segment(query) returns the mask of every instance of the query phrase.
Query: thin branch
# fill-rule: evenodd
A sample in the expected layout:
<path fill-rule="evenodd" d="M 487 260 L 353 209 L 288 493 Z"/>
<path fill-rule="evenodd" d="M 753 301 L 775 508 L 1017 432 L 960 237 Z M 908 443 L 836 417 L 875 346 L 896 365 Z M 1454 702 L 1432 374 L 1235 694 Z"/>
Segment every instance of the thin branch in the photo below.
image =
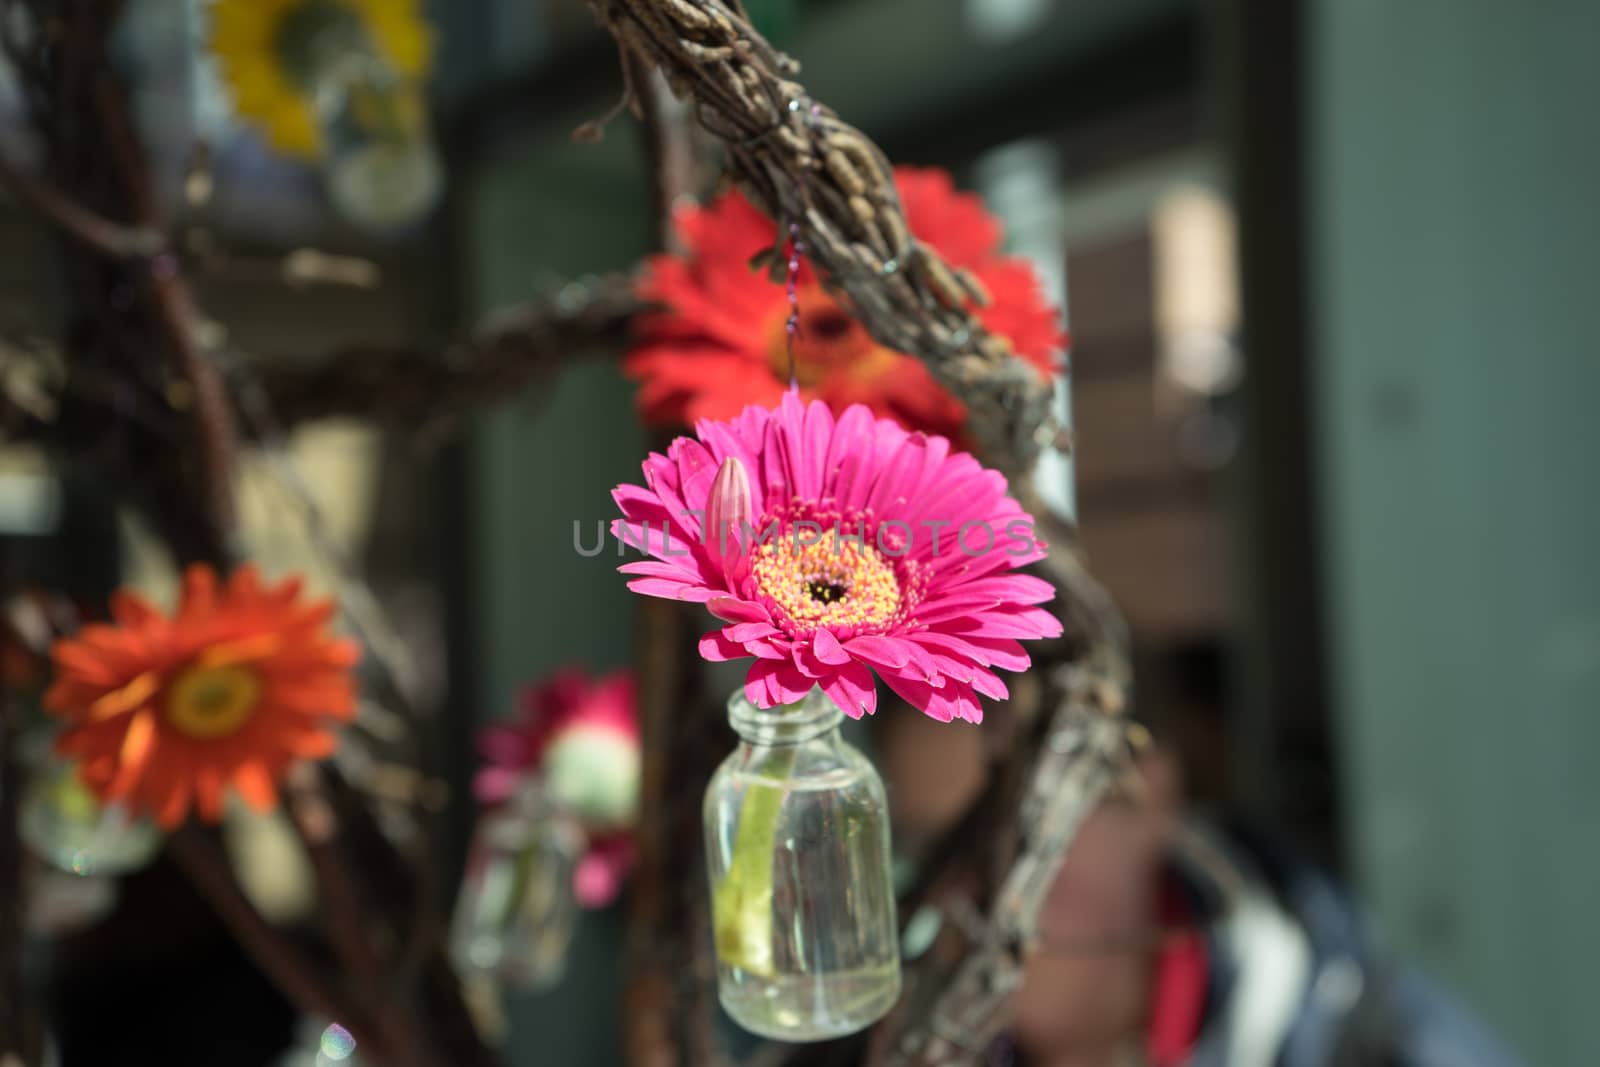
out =
<path fill-rule="evenodd" d="M 1109 691 L 1092 672 L 1084 671 L 1069 681 L 1069 698 L 1050 720 L 1048 740 L 1038 751 L 1019 825 L 1025 846 L 1007 874 L 976 939 L 925 1012 L 914 1015 L 879 1041 L 887 1067 L 978 1062 L 1007 1021 L 1011 995 L 1021 986 L 1027 956 L 1036 949 L 1038 912 L 1080 825 L 1122 771 L 1123 725 L 1099 700 Z"/>
<path fill-rule="evenodd" d="M 23 882 L 25 857 L 18 824 L 22 789 L 22 763 L 19 753 L 21 718 L 16 691 L 8 687 L 0 695 L 0 1063 L 12 1062 L 30 1067 L 39 1062 L 41 1030 L 35 1011 L 36 1002 L 24 982 L 25 935 L 22 915 L 26 904 Z M 0 643 L 11 644 L 10 632 L 0 635 Z"/>
<path fill-rule="evenodd" d="M 463 996 L 460 981 L 450 964 L 438 924 L 428 922 L 418 924 L 419 896 L 424 891 L 414 868 L 379 827 L 364 797 L 330 763 L 321 764 L 322 788 L 339 822 L 351 866 L 364 871 L 374 887 L 382 887 L 373 900 L 373 908 L 408 954 L 416 953 L 416 982 L 430 1041 L 443 1055 L 438 1062 L 453 1067 L 496 1067 L 498 1059 L 486 1046 Z M 392 972 L 410 985 L 411 966 L 403 959 Z"/>
<path fill-rule="evenodd" d="M 552 376 L 580 357 L 616 352 L 626 341 L 633 317 L 648 308 L 634 295 L 631 278 L 620 274 L 571 282 L 527 302 L 495 313 L 468 335 L 437 348 L 369 345 L 350 345 L 313 356 L 236 357 L 224 366 L 245 417 L 242 432 L 258 440 L 274 440 L 303 422 L 346 416 L 364 417 L 407 430 L 416 440 L 437 441 L 474 411 L 513 399 L 532 383 Z M 45 397 L 61 410 L 74 409 L 85 425 L 122 423 L 141 414 L 130 407 L 128 393 L 106 374 L 78 368 Z M 0 388 L 0 423 L 10 441 L 56 438 L 51 420 Z M 6 345 L 12 340 L 0 333 L 0 357 L 10 358 Z M 73 441 L 56 439 L 55 445 L 71 447 Z"/>
<path fill-rule="evenodd" d="M 361 1013 L 350 1004 L 292 942 L 263 918 L 238 885 L 225 857 L 197 826 L 190 824 L 173 833 L 166 842 L 169 852 L 235 938 L 267 976 L 303 1011 L 311 1016 L 337 1020 L 362 1038 L 372 1039 L 372 1029 Z"/>
<path fill-rule="evenodd" d="M 343 968 L 355 985 L 356 994 L 370 1008 L 374 1026 L 382 1043 L 382 1055 L 376 1058 L 399 1065 L 426 1064 L 424 1042 L 404 1004 L 398 1002 L 395 978 L 374 948 L 372 920 L 339 851 L 340 823 L 320 786 L 317 766 L 305 762 L 291 769 L 285 781 L 286 806 L 307 855 L 326 920 L 325 929 Z"/>
<path fill-rule="evenodd" d="M 1084 567 L 1071 529 L 1038 510 L 1051 549 L 1042 571 L 1055 584 L 1067 632 L 1066 645 L 1046 655 L 1059 665 L 1048 669 L 1056 693 L 1054 710 L 1040 717 L 1001 772 L 1021 770 L 1010 823 L 987 821 L 987 839 L 1007 849 L 981 931 L 953 973 L 943 977 L 934 995 L 875 1036 L 879 1063 L 894 1067 L 976 1062 L 1007 1021 L 1011 994 L 1020 986 L 1027 957 L 1037 947 L 1039 911 L 1082 821 L 1127 768 L 1126 692 L 1129 681 L 1129 648 L 1125 624 L 1111 599 Z"/>
<path fill-rule="evenodd" d="M 198 454 L 182 452 L 170 455 L 174 491 L 191 491 L 202 507 L 189 509 L 184 537 L 172 539 L 178 552 L 224 566 L 230 561 L 235 522 L 232 471 L 235 438 L 231 407 L 217 368 L 196 338 L 197 315 L 177 256 L 163 252 L 135 269 L 146 277 L 134 280 L 148 297 L 144 321 L 158 337 L 175 374 L 186 387 L 186 405 Z M 97 146 L 99 154 L 92 172 L 83 177 L 86 183 L 106 183 L 122 213 L 130 214 L 140 232 L 160 234 L 162 227 L 147 160 L 129 110 L 129 94 L 109 63 L 108 42 L 118 5 L 79 5 L 64 17 L 68 27 L 63 62 L 76 76 L 58 86 L 57 109 L 73 108 L 73 118 L 81 127 L 53 140 L 58 149 L 71 140 L 80 151 L 86 138 Z M 67 216 L 81 223 L 87 214 L 68 210 Z M 84 277 L 107 276 L 101 271 L 87 270 Z M 55 203 L 58 214 L 65 204 Z"/>
<path fill-rule="evenodd" d="M 511 398 L 532 380 L 554 373 L 582 353 L 613 350 L 625 340 L 632 317 L 643 308 L 627 276 L 613 275 L 573 283 L 491 317 L 471 335 L 439 349 L 349 346 L 311 360 L 284 358 L 263 361 L 254 369 L 279 424 L 287 428 L 309 419 L 359 414 L 433 438 L 476 409 Z"/>
<path fill-rule="evenodd" d="M 19 168 L 0 152 L 0 183 L 13 193 L 19 201 L 53 223 L 74 239 L 107 258 L 118 260 L 152 259 L 163 251 L 167 242 L 158 230 L 126 226 L 102 217 L 52 186 L 40 182 Z"/>

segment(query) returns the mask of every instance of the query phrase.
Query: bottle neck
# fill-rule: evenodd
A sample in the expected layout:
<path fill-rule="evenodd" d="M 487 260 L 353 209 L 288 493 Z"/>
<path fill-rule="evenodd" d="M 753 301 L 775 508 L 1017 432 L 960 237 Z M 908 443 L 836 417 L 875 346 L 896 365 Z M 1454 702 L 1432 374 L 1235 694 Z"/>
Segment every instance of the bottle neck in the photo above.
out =
<path fill-rule="evenodd" d="M 753 746 L 770 746 L 796 745 L 835 733 L 843 717 L 837 706 L 817 688 L 795 703 L 764 709 L 756 706 L 747 698 L 742 687 L 733 693 L 728 702 L 729 722 L 742 741 Z"/>

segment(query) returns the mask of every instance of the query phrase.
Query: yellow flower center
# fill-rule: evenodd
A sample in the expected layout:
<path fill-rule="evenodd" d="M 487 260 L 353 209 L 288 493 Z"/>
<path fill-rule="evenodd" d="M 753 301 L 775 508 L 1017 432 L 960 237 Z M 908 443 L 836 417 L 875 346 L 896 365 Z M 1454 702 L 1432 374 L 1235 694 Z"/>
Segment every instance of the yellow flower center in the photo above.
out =
<path fill-rule="evenodd" d="M 893 366 L 898 354 L 877 344 L 861 325 L 818 285 L 803 287 L 797 294 L 799 315 L 797 331 L 792 340 L 794 371 L 797 384 L 813 389 L 834 373 L 845 373 L 862 382 L 874 379 Z M 787 382 L 790 374 L 790 339 L 787 328 L 790 310 L 786 301 L 771 330 L 768 349 L 769 365 L 780 380 Z"/>
<path fill-rule="evenodd" d="M 229 665 L 210 667 L 192 666 L 181 672 L 170 687 L 166 708 L 168 722 L 181 732 L 198 739 L 214 739 L 237 732 L 257 709 L 262 687 L 259 676 L 247 667 Z"/>
<path fill-rule="evenodd" d="M 892 622 L 903 606 L 900 585 L 893 568 L 871 544 L 863 545 L 847 532 L 824 531 L 814 543 L 788 532 L 752 560 L 752 569 L 758 587 L 797 630 L 809 632 L 823 626 L 835 632 L 880 627 Z"/>

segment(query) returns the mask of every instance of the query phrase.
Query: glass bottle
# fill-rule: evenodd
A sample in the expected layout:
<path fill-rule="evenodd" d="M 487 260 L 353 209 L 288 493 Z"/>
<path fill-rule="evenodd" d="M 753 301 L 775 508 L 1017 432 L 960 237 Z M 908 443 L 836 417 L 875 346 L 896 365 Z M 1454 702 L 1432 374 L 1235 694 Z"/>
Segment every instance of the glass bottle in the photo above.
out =
<path fill-rule="evenodd" d="M 517 990 L 547 988 L 557 983 L 564 973 L 567 951 L 579 914 L 572 878 L 584 843 L 581 830 L 547 801 L 537 780 L 530 776 L 507 804 L 484 811 L 475 830 L 453 922 L 452 950 L 462 969 L 491 977 Z"/>
<path fill-rule="evenodd" d="M 840 737 L 841 712 L 819 689 L 792 705 L 762 711 L 739 690 L 728 700 L 729 719 L 741 742 L 710 779 L 703 805 L 720 1001 L 733 1020 L 756 1034 L 783 1041 L 823 1040 L 860 1030 L 883 1016 L 899 996 L 900 972 L 890 849 L 890 825 L 884 786 L 873 764 Z"/>
<path fill-rule="evenodd" d="M 329 147 L 325 173 L 330 200 L 343 217 L 366 230 L 381 231 L 400 228 L 420 220 L 434 207 L 444 188 L 444 172 L 429 128 L 427 108 L 420 85 L 397 79 L 385 66 L 364 57 L 351 57 L 319 95 L 319 107 Z"/>
<path fill-rule="evenodd" d="M 61 871 L 80 877 L 123 875 L 146 866 L 161 846 L 164 837 L 154 823 L 117 804 L 103 805 L 79 779 L 76 763 L 53 756 L 45 744 L 34 745 L 32 766 L 22 799 L 19 826 L 21 836 L 39 857 Z"/>
<path fill-rule="evenodd" d="M 444 185 L 444 171 L 432 136 L 423 84 L 401 72 L 376 48 L 362 19 L 342 4 L 307 4 L 290 14 L 278 38 L 285 68 L 310 96 L 325 143 L 324 173 L 330 201 L 341 215 L 356 225 L 375 232 L 403 227 L 422 219 L 438 201 Z"/>

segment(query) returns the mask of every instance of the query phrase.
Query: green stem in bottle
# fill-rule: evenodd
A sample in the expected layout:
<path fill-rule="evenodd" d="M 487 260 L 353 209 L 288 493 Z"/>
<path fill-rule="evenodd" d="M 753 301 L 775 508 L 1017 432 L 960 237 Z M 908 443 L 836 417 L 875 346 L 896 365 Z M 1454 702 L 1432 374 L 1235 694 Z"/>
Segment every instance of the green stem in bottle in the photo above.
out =
<path fill-rule="evenodd" d="M 774 889 L 773 878 L 779 825 L 798 746 L 775 745 L 760 768 L 762 778 L 747 784 L 729 867 L 713 889 L 713 923 L 717 954 L 725 964 L 758 976 L 774 976 L 772 916 Z"/>

